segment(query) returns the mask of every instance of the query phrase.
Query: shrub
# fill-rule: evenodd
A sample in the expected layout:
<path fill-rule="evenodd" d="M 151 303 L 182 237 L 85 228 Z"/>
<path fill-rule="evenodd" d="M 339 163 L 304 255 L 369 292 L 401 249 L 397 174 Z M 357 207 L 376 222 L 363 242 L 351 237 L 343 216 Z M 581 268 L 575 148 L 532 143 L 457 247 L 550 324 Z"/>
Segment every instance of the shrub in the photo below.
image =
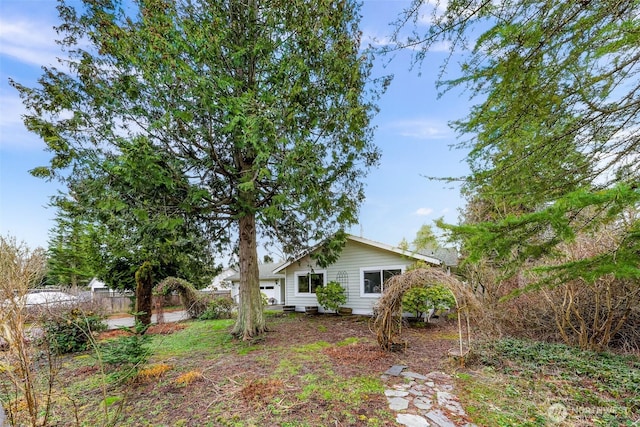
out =
<path fill-rule="evenodd" d="M 235 301 L 230 296 L 225 296 L 223 297 L 217 297 L 213 298 L 209 301 L 205 310 L 199 317 L 199 319 L 203 320 L 224 319 L 233 318 L 234 312 L 236 305 Z"/>
<path fill-rule="evenodd" d="M 55 315 L 46 317 L 43 322 L 44 338 L 52 352 L 56 354 L 62 354 L 82 351 L 86 350 L 93 333 L 102 331 L 107 328 L 107 324 L 103 321 L 104 317 L 92 311 L 85 311 L 77 307 L 60 312 Z"/>
<path fill-rule="evenodd" d="M 424 314 L 428 315 L 427 320 L 431 310 L 444 310 L 455 306 L 455 300 L 453 294 L 446 286 L 440 285 L 434 285 L 426 287 L 415 287 L 410 289 L 403 295 L 402 304 L 403 310 L 411 313 L 415 313 L 416 318 L 420 318 Z"/>
<path fill-rule="evenodd" d="M 136 326 L 136 333 L 129 336 L 120 337 L 102 344 L 98 350 L 101 359 L 103 363 L 114 366 L 123 371 L 123 380 L 135 376 L 141 367 L 147 362 L 150 355 L 150 350 L 148 346 L 151 336 L 143 334 L 146 330 L 146 326 L 137 321 Z"/>
<path fill-rule="evenodd" d="M 316 288 L 316 295 L 318 302 L 323 308 L 337 312 L 340 306 L 346 302 L 346 297 L 345 288 L 340 283 L 333 281 L 329 281 L 326 286 Z"/>
<path fill-rule="evenodd" d="M 640 346 L 640 290 L 636 280 L 617 277 L 613 274 L 600 275 L 586 280 L 582 278 L 572 278 L 566 275 L 567 270 L 557 268 L 558 264 L 569 262 L 577 265 L 602 254 L 615 253 L 616 248 L 621 244 L 616 231 L 604 228 L 597 232 L 580 234 L 572 242 L 560 246 L 560 251 L 552 257 L 530 262 L 524 270 L 511 277 L 504 277 L 503 273 L 487 261 L 468 266 L 464 276 L 471 277 L 470 284 L 482 293 L 483 309 L 475 315 L 479 330 L 496 335 L 507 335 L 542 341 L 563 342 L 586 350 L 601 351 L 609 346 L 635 352 Z"/>

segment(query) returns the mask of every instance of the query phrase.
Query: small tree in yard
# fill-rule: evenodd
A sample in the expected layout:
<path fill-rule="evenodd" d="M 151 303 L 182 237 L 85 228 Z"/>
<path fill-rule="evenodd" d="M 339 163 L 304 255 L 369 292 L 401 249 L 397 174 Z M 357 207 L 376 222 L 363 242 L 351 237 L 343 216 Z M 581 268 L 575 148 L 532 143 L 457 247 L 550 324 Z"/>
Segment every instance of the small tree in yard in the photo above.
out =
<path fill-rule="evenodd" d="M 415 287 L 408 290 L 402 297 L 402 307 L 405 312 L 415 313 L 415 318 L 419 318 L 426 314 L 426 322 L 431 316 L 430 312 L 432 311 L 448 309 L 456 306 L 454 297 L 451 291 L 446 287 L 442 285 L 434 285 L 427 287 Z"/>
<path fill-rule="evenodd" d="M 316 288 L 316 296 L 319 304 L 324 308 L 328 310 L 331 310 L 337 313 L 339 308 L 347 301 L 345 289 L 339 282 L 331 281 L 325 286 Z"/>
<path fill-rule="evenodd" d="M 45 382 L 49 385 L 49 393 L 41 393 L 38 388 L 40 380 L 35 369 L 35 349 L 31 344 L 27 335 L 26 320 L 27 315 L 26 296 L 30 288 L 39 285 L 44 275 L 46 263 L 43 251 L 31 251 L 23 244 L 18 244 L 15 239 L 0 236 L 0 302 L 2 306 L 0 313 L 0 342 L 7 350 L 0 353 L 0 371 L 7 380 L 0 383 L 2 390 L 0 405 L 6 405 L 9 420 L 12 425 L 46 425 L 50 410 L 54 370 L 50 369 Z M 27 410 L 21 407 L 23 402 Z"/>

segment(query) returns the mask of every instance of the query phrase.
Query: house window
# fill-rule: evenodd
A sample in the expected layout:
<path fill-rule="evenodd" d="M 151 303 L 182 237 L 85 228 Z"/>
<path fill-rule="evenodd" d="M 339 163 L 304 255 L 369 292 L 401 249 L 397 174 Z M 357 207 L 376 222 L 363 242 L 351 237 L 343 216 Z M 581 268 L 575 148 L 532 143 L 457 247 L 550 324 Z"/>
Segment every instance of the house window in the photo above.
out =
<path fill-rule="evenodd" d="M 315 294 L 316 288 L 324 286 L 325 282 L 325 271 L 315 271 L 313 272 L 296 272 L 296 290 L 298 294 Z"/>
<path fill-rule="evenodd" d="M 388 267 L 381 267 L 361 268 L 361 296 L 366 296 L 376 297 L 380 296 L 383 291 L 384 282 L 391 277 L 402 273 L 405 267 L 401 266 L 390 266 Z"/>

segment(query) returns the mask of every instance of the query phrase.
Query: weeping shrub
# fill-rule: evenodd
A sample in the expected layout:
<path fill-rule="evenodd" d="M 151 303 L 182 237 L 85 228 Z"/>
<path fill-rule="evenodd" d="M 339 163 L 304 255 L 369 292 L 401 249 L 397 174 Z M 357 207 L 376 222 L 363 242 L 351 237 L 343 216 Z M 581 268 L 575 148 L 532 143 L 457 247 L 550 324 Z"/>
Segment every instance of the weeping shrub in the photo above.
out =
<path fill-rule="evenodd" d="M 180 295 L 181 301 L 191 318 L 199 318 L 205 311 L 207 309 L 208 301 L 207 297 L 199 293 L 193 285 L 184 279 L 172 277 L 168 277 L 163 280 L 154 288 L 154 292 L 158 295 L 167 295 L 175 290 Z"/>

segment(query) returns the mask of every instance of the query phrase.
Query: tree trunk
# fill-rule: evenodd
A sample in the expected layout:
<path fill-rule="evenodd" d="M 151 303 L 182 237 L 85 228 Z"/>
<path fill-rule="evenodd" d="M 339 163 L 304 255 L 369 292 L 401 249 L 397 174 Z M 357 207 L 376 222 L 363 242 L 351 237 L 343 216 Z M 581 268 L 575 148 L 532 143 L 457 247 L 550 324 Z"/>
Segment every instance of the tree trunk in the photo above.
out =
<path fill-rule="evenodd" d="M 135 313 L 136 321 L 146 326 L 151 323 L 152 309 L 153 273 L 151 264 L 146 260 L 135 273 L 136 285 L 136 296 Z"/>
<path fill-rule="evenodd" d="M 255 214 L 248 214 L 240 218 L 239 223 L 240 240 L 239 245 L 239 266 L 240 274 L 239 303 L 237 320 L 232 333 L 241 339 L 246 340 L 261 334 L 266 330 L 259 284 L 259 276 L 256 235 L 255 218 Z"/>

